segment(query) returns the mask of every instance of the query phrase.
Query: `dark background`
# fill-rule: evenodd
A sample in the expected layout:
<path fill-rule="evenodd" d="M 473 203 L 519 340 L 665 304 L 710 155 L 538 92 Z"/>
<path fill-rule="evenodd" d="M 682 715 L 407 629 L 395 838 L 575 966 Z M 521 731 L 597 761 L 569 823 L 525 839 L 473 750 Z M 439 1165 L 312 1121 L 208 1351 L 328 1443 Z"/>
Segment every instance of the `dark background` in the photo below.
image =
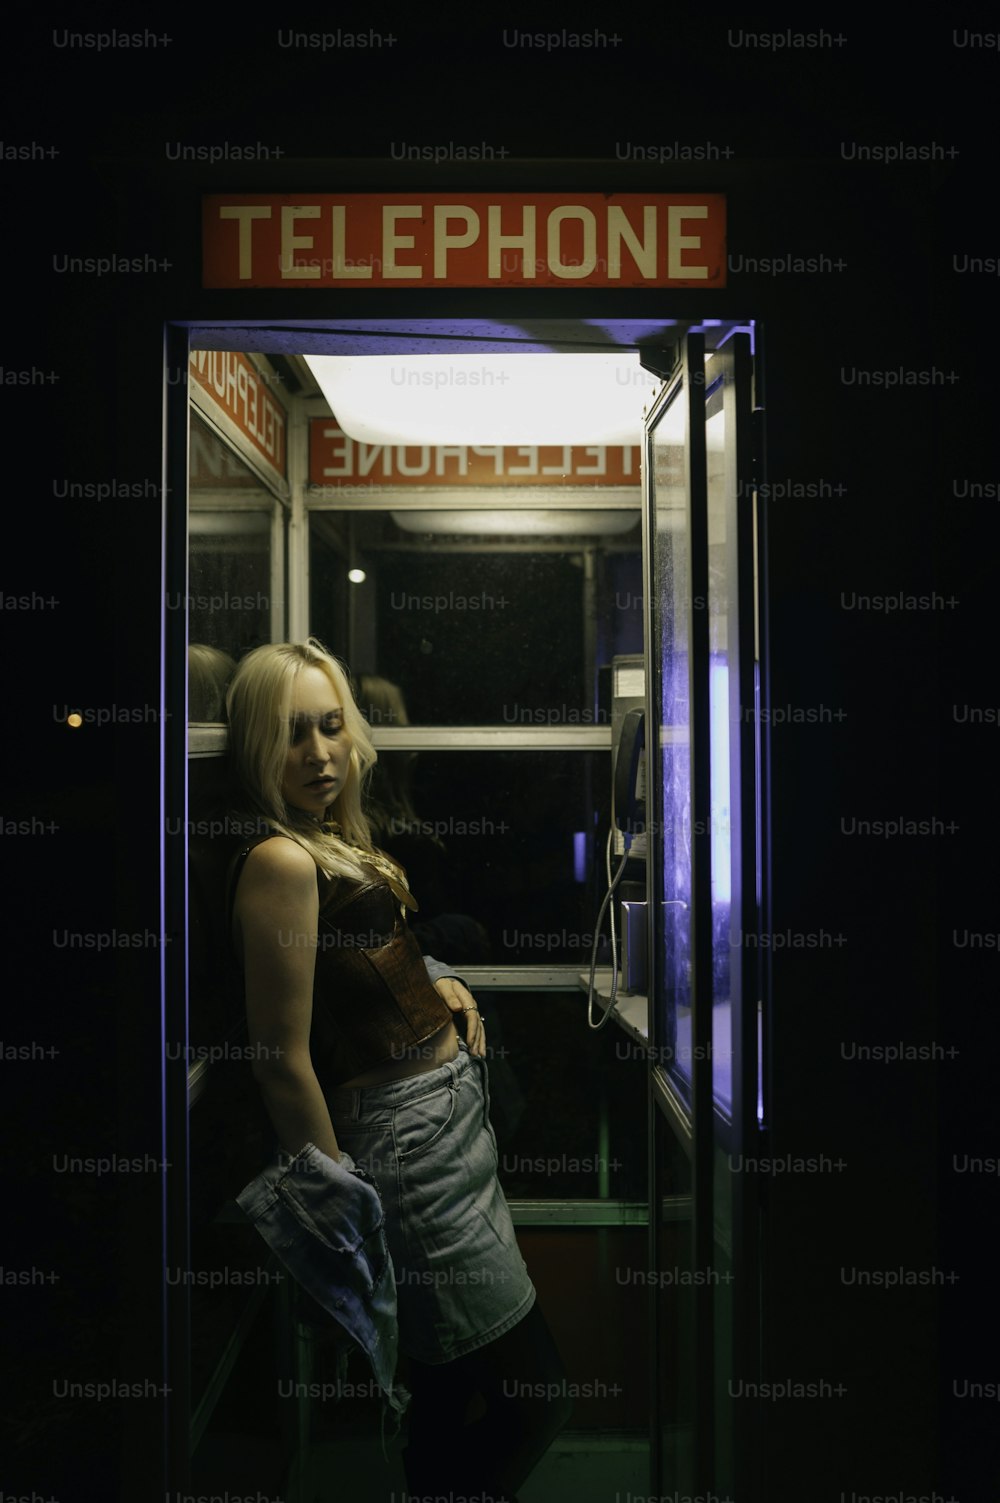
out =
<path fill-rule="evenodd" d="M 490 142 L 525 162 L 565 159 L 550 186 L 584 173 L 629 186 L 615 143 L 728 143 L 735 155 L 703 169 L 644 168 L 642 183 L 722 187 L 730 196 L 732 248 L 753 255 L 844 255 L 843 276 L 745 279 L 745 306 L 771 320 L 767 402 L 778 467 L 771 474 L 843 477 L 847 497 L 774 504 L 772 638 L 782 644 L 774 703 L 851 703 L 848 726 L 816 730 L 808 750 L 775 743 L 775 864 L 787 913 L 813 929 L 863 911 L 868 938 L 824 978 L 801 976 L 823 1009 L 869 997 L 895 1021 L 913 1008 L 960 1055 L 927 1078 L 937 1160 L 907 1156 L 910 1122 L 870 1144 L 891 1188 L 938 1194 L 936 1263 L 962 1272 L 927 1313 L 940 1338 L 940 1394 L 925 1397 L 940 1423 L 940 1468 L 921 1490 L 992 1498 L 994 1409 L 951 1399 L 950 1374 L 997 1382 L 994 1301 L 997 1183 L 950 1173 L 954 1153 L 1000 1153 L 995 1104 L 997 953 L 956 947 L 953 931 L 998 932 L 994 851 L 997 724 L 959 725 L 952 705 L 999 705 L 994 646 L 996 498 L 956 499 L 953 478 L 996 483 L 995 279 L 952 272 L 952 255 L 1000 255 L 993 204 L 997 49 L 955 48 L 948 23 L 845 26 L 845 46 L 770 54 L 731 45 L 727 22 L 688 17 L 618 25 L 619 44 L 587 53 L 506 48 L 503 18 L 466 27 L 339 13 L 329 28 L 393 30 L 393 48 L 321 54 L 278 47 L 274 28 L 218 12 L 148 29 L 172 39 L 166 47 L 95 52 L 53 45 L 66 23 L 36 8 L 7 26 L 3 67 L 4 371 L 45 372 L 45 378 L 0 387 L 9 470 L 2 592 L 57 601 L 1 613 L 8 763 L 3 795 L 6 937 L 4 1048 L 33 1041 L 57 1054 L 4 1062 L 7 1227 L 5 1269 L 41 1268 L 53 1281 L 0 1290 L 8 1320 L 5 1488 L 74 1500 L 119 1495 L 123 1464 L 158 1446 L 158 1400 L 74 1407 L 53 1397 L 53 1380 L 155 1379 L 157 1315 L 141 1253 L 157 1253 L 157 1175 L 59 1176 L 61 1155 L 158 1154 L 158 1070 L 136 1021 L 156 1011 L 161 946 L 141 939 L 158 933 L 159 731 L 159 598 L 160 357 L 163 321 L 209 310 L 198 288 L 198 193 L 244 185 L 330 186 L 323 161 L 364 157 L 384 184 L 393 143 Z M 939 814 L 959 828 L 930 852 L 887 842 L 859 867 L 835 840 L 811 849 L 801 831 L 807 805 L 834 829 L 839 815 Z M 937 591 L 957 606 L 876 621 L 836 609 L 840 591 Z M 846 388 L 844 366 L 956 370 L 955 384 L 889 393 Z M 841 141 L 939 143 L 956 155 L 907 166 L 843 162 Z M 190 166 L 169 161 L 166 142 L 278 146 L 277 162 Z M 54 257 L 110 255 L 165 258 L 168 270 L 99 278 L 58 273 Z M 57 722 L 64 707 L 122 706 L 130 721 L 73 733 Z M 116 931 L 141 937 L 104 955 L 57 945 L 53 935 Z M 62 499 L 64 481 L 138 487 L 116 499 Z M 818 1081 L 802 1079 L 852 1122 L 847 1080 Z M 476 185 L 476 171 L 421 167 L 423 184 Z M 884 1352 L 873 1314 L 871 1349 L 888 1374 L 906 1366 L 905 1351 Z M 248 316 L 236 293 L 214 295 L 210 316 Z M 836 1332 L 817 1310 L 813 1343 L 836 1350 Z M 888 1402 L 872 1433 L 911 1423 Z M 552 24 L 616 33 L 610 16 Z M 22 161 L 6 153 L 33 142 L 59 155 Z M 800 421 L 803 388 L 812 396 L 814 421 Z M 791 988 L 799 959 L 777 974 Z M 70 31 L 109 30 L 88 18 Z"/>

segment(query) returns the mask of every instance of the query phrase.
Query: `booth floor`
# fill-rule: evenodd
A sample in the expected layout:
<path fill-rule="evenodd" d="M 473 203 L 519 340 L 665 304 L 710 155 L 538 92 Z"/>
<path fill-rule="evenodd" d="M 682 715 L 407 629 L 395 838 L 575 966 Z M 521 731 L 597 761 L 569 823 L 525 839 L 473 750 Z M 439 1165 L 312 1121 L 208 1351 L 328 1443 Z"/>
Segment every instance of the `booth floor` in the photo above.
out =
<path fill-rule="evenodd" d="M 570 1434 L 556 1441 L 517 1494 L 521 1503 L 560 1503 L 564 1499 L 579 1503 L 609 1503 L 617 1497 L 648 1494 L 648 1445 L 642 1438 Z M 405 1484 L 400 1455 L 390 1449 L 388 1466 L 370 1438 L 313 1446 L 298 1487 L 288 1486 L 289 1503 L 404 1503 Z"/>

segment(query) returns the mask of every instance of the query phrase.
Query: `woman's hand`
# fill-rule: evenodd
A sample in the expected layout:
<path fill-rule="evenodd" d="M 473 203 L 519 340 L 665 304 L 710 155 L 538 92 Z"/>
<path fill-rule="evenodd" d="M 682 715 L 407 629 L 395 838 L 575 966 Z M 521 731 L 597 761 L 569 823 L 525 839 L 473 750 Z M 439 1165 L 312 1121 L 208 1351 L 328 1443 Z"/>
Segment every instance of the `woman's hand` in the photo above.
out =
<path fill-rule="evenodd" d="M 472 995 L 464 985 L 454 977 L 443 977 L 433 984 L 454 1014 L 463 1014 L 465 1039 L 472 1054 L 485 1057 L 486 1049 L 485 1028 L 477 1006 Z M 458 1027 L 460 1020 L 456 1016 L 455 1021 Z"/>

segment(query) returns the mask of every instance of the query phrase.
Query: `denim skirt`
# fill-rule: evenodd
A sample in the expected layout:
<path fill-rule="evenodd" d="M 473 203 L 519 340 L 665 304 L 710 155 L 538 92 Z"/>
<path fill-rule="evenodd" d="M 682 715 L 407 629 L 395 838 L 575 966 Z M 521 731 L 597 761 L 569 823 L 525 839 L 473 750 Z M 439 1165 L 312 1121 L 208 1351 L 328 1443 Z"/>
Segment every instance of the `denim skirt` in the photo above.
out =
<path fill-rule="evenodd" d="M 373 1180 L 382 1202 L 396 1283 L 400 1351 L 426 1364 L 446 1363 L 495 1339 L 520 1321 L 534 1303 L 535 1291 L 517 1245 L 509 1210 L 497 1177 L 498 1153 L 490 1119 L 487 1064 L 460 1041 L 457 1059 L 424 1073 L 374 1087 L 330 1089 L 326 1095 L 338 1144 Z"/>

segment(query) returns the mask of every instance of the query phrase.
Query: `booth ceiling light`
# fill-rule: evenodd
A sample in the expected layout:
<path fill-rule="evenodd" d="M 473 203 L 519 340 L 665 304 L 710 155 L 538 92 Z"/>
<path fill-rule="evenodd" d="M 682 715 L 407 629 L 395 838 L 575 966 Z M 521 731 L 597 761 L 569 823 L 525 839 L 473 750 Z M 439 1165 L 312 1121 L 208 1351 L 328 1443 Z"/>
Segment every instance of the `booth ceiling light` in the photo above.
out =
<path fill-rule="evenodd" d="M 619 352 L 610 354 L 467 354 L 336 356 L 304 356 L 342 430 L 356 441 L 372 444 L 482 446 L 513 445 L 633 445 L 641 442 L 643 411 L 660 383 L 640 365 L 638 352 Z"/>
<path fill-rule="evenodd" d="M 578 536 L 595 535 L 612 536 L 629 532 L 637 526 L 639 512 L 637 506 L 631 509 L 610 511 L 554 509 L 524 510 L 416 510 L 391 512 L 392 520 L 402 531 L 430 535 L 471 536 Z"/>

